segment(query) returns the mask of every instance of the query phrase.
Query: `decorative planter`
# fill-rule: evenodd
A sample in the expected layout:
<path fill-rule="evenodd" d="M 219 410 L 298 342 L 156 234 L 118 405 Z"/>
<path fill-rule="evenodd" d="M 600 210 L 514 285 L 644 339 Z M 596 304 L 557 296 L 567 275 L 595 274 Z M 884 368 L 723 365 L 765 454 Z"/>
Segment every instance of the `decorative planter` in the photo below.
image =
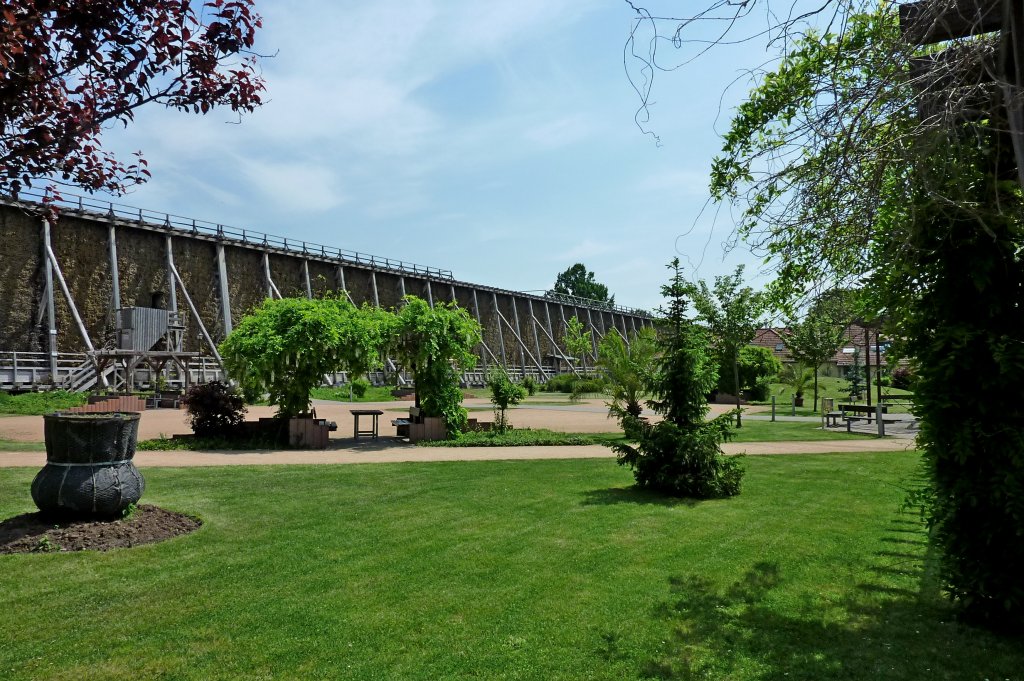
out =
<path fill-rule="evenodd" d="M 804 399 L 802 395 L 798 396 L 794 397 L 795 402 L 795 406 L 799 407 L 803 407 L 804 403 Z"/>
<path fill-rule="evenodd" d="M 447 431 L 444 421 L 441 417 L 423 417 L 420 422 L 410 424 L 409 429 L 409 438 L 411 442 L 416 442 L 422 440 L 442 440 L 447 438 Z"/>
<path fill-rule="evenodd" d="M 138 502 L 144 490 L 144 480 L 132 461 L 135 451 L 140 413 L 114 413 L 93 414 L 54 413 L 44 416 L 44 431 L 48 462 L 34 479 L 31 488 L 32 497 L 39 510 L 48 513 L 112 517 L 120 515 L 130 504 Z"/>

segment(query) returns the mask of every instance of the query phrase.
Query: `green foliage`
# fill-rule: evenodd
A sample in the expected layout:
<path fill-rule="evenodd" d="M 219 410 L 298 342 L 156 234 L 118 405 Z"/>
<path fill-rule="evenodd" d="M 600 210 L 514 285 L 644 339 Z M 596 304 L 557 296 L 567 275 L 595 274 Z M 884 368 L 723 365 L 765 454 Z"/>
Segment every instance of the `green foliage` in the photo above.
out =
<path fill-rule="evenodd" d="M 416 445 L 425 447 L 440 446 L 469 447 L 545 446 L 581 446 L 602 443 L 604 439 L 599 435 L 576 433 L 566 433 L 542 429 L 517 428 L 503 431 L 492 430 L 460 433 L 455 440 L 419 441 Z"/>
<path fill-rule="evenodd" d="M 860 348 L 854 347 L 852 364 L 847 371 L 847 377 L 850 395 L 859 398 L 863 392 L 865 383 L 865 368 L 860 359 Z"/>
<path fill-rule="evenodd" d="M 567 320 L 563 341 L 569 353 L 581 362 L 584 367 L 586 366 L 586 356 L 593 351 L 593 344 L 591 332 L 585 328 L 583 324 L 577 317 L 573 316 Z"/>
<path fill-rule="evenodd" d="M 417 393 L 417 402 L 426 416 L 443 418 L 450 439 L 466 427 L 468 413 L 461 405 L 463 395 L 459 385 L 459 372 L 475 367 L 477 358 L 473 350 L 482 340 L 481 327 L 467 311 L 449 303 L 438 302 L 432 307 L 425 301 L 415 296 L 406 296 L 396 319 L 393 344 L 401 363 L 412 370 Z"/>
<path fill-rule="evenodd" d="M 626 432 L 637 437 L 637 445 L 621 443 L 613 445 L 620 464 L 631 467 L 638 485 L 675 496 L 702 498 L 732 496 L 739 493 L 743 469 L 736 457 L 723 457 L 720 446 L 730 435 L 730 414 L 705 422 L 708 409 L 706 398 L 717 378 L 715 367 L 708 355 L 708 343 L 703 331 L 687 318 L 687 297 L 694 289 L 683 281 L 678 259 L 669 264 L 673 274 L 670 284 L 662 287 L 663 295 L 669 300 L 658 343 L 661 354 L 656 371 L 648 385 L 653 398 L 647 404 L 665 419 L 653 425 L 633 419 Z"/>
<path fill-rule="evenodd" d="M 122 520 L 129 521 L 137 514 L 138 510 L 138 506 L 134 503 L 130 503 L 122 512 Z"/>
<path fill-rule="evenodd" d="M 357 398 L 363 398 L 371 386 L 370 382 L 364 378 L 357 378 L 351 381 L 351 388 L 353 396 Z"/>
<path fill-rule="evenodd" d="M 542 386 L 541 390 L 545 392 L 572 393 L 575 381 L 579 380 L 579 377 L 572 373 L 564 373 L 549 377 L 547 381 Z"/>
<path fill-rule="evenodd" d="M 267 393 L 270 404 L 278 406 L 280 417 L 293 417 L 309 412 L 311 390 L 321 385 L 324 375 L 346 369 L 356 375 L 380 364 L 380 352 L 390 334 L 391 314 L 369 307 L 357 308 L 346 300 L 338 298 L 312 299 L 288 298 L 277 300 L 267 299 L 249 315 L 245 317 L 221 345 L 220 350 L 229 376 L 239 383 L 246 401 L 254 402 Z"/>
<path fill-rule="evenodd" d="M 802 398 L 808 383 L 812 382 L 814 375 L 814 371 L 801 362 L 795 362 L 786 364 L 779 376 L 781 382 L 790 388 L 797 398 Z"/>
<path fill-rule="evenodd" d="M 843 342 L 846 322 L 837 323 L 834 319 L 837 306 L 827 299 L 819 301 L 808 313 L 803 321 L 789 323 L 790 333 L 786 339 L 786 343 L 793 358 L 812 370 L 814 378 L 814 404 L 816 409 L 818 402 L 818 385 L 817 376 L 820 366 L 833 357 Z"/>
<path fill-rule="evenodd" d="M 512 382 L 505 371 L 499 368 L 494 368 L 488 374 L 486 382 L 491 394 L 491 401 L 495 408 L 495 428 L 497 432 L 503 433 L 509 429 L 506 413 L 509 406 L 519 404 L 527 395 L 526 389 Z"/>
<path fill-rule="evenodd" d="M 533 396 L 537 393 L 538 389 L 538 383 L 533 377 L 529 375 L 525 375 L 521 381 L 521 385 L 527 392 L 529 396 Z"/>
<path fill-rule="evenodd" d="M 941 550 L 940 573 L 946 588 L 970 616 L 995 626 L 1024 629 L 1024 508 L 1024 403 L 1015 397 L 1024 383 L 1024 345 L 1019 334 L 1024 325 L 1024 200 L 1018 185 L 1000 182 L 990 175 L 998 148 L 1012 156 L 994 131 L 979 127 L 961 131 L 979 144 L 971 158 L 961 147 L 955 159 L 942 152 L 935 165 L 959 162 L 956 191 L 969 190 L 973 201 L 960 207 L 932 201 L 922 186 L 912 195 L 915 211 L 913 229 L 907 237 L 919 257 L 888 273 L 883 284 L 890 310 L 898 310 L 902 350 L 913 358 L 915 405 L 920 424 L 919 439 L 935 496 L 928 513 L 932 537 Z"/>
<path fill-rule="evenodd" d="M 570 401 L 577 402 L 589 395 L 599 395 L 605 392 L 607 388 L 607 384 L 605 379 L 599 376 L 578 378 L 573 381 L 570 397 Z"/>
<path fill-rule="evenodd" d="M 193 385 L 186 392 L 182 400 L 187 409 L 189 423 L 195 435 L 203 437 L 223 437 L 231 435 L 243 421 L 246 411 L 244 399 L 234 387 L 220 381 L 212 381 L 207 383 Z"/>
<path fill-rule="evenodd" d="M 724 376 L 719 375 L 719 385 L 729 384 L 728 391 L 737 397 L 737 427 L 741 425 L 739 408 L 740 393 L 743 383 L 739 375 L 739 354 L 741 349 L 753 339 L 760 324 L 760 320 L 766 308 L 765 295 L 750 288 L 742 286 L 744 266 L 740 264 L 732 275 L 716 277 L 713 288 L 709 288 L 703 280 L 691 287 L 689 292 L 699 319 L 705 323 L 715 344 L 716 351 L 723 360 L 729 363 L 732 381 L 726 380 Z"/>
<path fill-rule="evenodd" d="M 739 459 L 721 455 L 720 443 L 730 436 L 732 427 L 728 419 L 720 418 L 698 428 L 684 429 L 669 421 L 663 421 L 651 426 L 644 427 L 636 447 L 623 444 L 614 445 L 620 464 L 632 467 L 638 485 L 674 496 L 704 499 L 739 495 L 744 470 Z"/>
<path fill-rule="evenodd" d="M 654 370 L 654 365 L 658 352 L 656 331 L 649 327 L 644 327 L 635 334 L 631 343 L 627 345 L 624 338 L 614 328 L 600 342 L 598 366 L 603 371 L 611 390 L 611 400 L 608 404 L 609 415 L 616 418 L 625 427 L 624 421 L 626 417 L 638 418 L 642 414 L 644 396 Z"/>
<path fill-rule="evenodd" d="M 37 544 L 36 551 L 45 553 L 52 552 L 58 552 L 62 550 L 61 545 L 49 536 L 44 534 L 38 541 Z"/>
<path fill-rule="evenodd" d="M 367 387 L 362 397 L 356 396 L 354 390 L 350 391 L 349 385 L 341 385 L 332 387 L 320 387 L 313 390 L 310 396 L 314 399 L 344 402 L 390 402 L 396 399 L 392 393 L 393 388 L 389 386 L 371 386 Z"/>
<path fill-rule="evenodd" d="M 200 451 L 275 450 L 287 449 L 289 446 L 287 440 L 287 429 L 284 429 L 283 440 L 279 433 L 260 432 L 248 434 L 243 431 L 228 437 L 220 436 L 203 437 L 195 436 L 169 438 L 164 436 L 137 441 L 137 451 Z"/>
<path fill-rule="evenodd" d="M 1024 410 L 1014 398 L 1024 381 L 1024 350 L 1019 331 L 1024 325 L 1024 206 L 1004 106 L 993 107 L 989 94 L 919 96 L 903 73 L 909 56 L 892 3 L 882 3 L 875 14 L 848 16 L 841 35 L 810 36 L 789 44 L 778 70 L 763 79 L 737 114 L 713 170 L 712 189 L 717 197 L 742 205 L 741 236 L 780 262 L 775 294 L 791 304 L 812 286 L 863 283 L 865 314 L 886 316 L 901 355 L 911 359 L 915 374 L 915 413 L 935 500 L 927 511 L 945 590 L 971 615 L 990 624 L 1024 626 L 1024 469 Z M 949 67 L 954 71 L 995 46 L 984 36 L 957 46 Z M 853 390 L 860 390 L 861 371 L 854 371 Z"/>
<path fill-rule="evenodd" d="M 738 109 L 724 138 L 722 154 L 713 161 L 710 186 L 715 199 L 732 203 L 739 214 L 738 234 L 775 261 L 778 277 L 768 289 L 774 305 L 793 314 L 795 305 L 811 287 L 855 281 L 868 268 L 874 255 L 869 243 L 886 228 L 876 217 L 886 202 L 884 194 L 905 179 L 906 155 L 914 153 L 906 138 L 919 122 L 911 100 L 914 93 L 903 77 L 910 45 L 901 37 L 898 16 L 891 3 L 881 3 L 874 13 L 846 14 L 839 34 L 808 32 L 786 44 L 786 49 L 774 71 L 764 74 Z"/>
<path fill-rule="evenodd" d="M 23 393 L 14 395 L 4 392 L 0 392 L 0 414 L 31 415 L 40 415 L 84 405 L 87 401 L 86 394 L 59 390 L 39 393 Z"/>
<path fill-rule="evenodd" d="M 748 345 L 742 348 L 739 353 L 738 371 L 740 384 L 740 389 L 748 391 L 751 400 L 760 401 L 766 399 L 769 385 L 780 373 L 783 369 L 782 364 L 769 348 Z M 721 392 L 731 393 L 734 389 L 733 368 L 732 359 L 718 354 L 717 358 L 719 362 L 717 389 Z"/>
<path fill-rule="evenodd" d="M 548 294 L 561 293 L 606 303 L 610 305 L 614 304 L 614 296 L 609 296 L 607 286 L 596 281 L 594 273 L 588 270 L 584 264 L 577 263 L 558 275 L 553 288 Z"/>

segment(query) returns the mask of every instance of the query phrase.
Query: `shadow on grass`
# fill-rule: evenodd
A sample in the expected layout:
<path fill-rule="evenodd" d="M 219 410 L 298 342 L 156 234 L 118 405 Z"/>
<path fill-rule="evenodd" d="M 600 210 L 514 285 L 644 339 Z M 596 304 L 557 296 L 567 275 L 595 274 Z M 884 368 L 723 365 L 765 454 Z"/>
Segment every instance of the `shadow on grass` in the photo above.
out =
<path fill-rule="evenodd" d="M 626 503 L 645 505 L 656 505 L 672 507 L 679 506 L 694 506 L 700 502 L 694 499 L 674 498 L 666 496 L 662 493 L 642 489 L 634 486 L 626 488 L 611 488 L 586 491 L 581 505 L 587 506 L 594 505 L 610 505 Z"/>
<path fill-rule="evenodd" d="M 1024 646 L 1018 638 L 1003 637 L 957 622 L 952 607 L 939 597 L 924 550 L 915 555 L 879 551 L 873 555 L 866 583 L 794 595 L 777 563 L 759 562 L 725 587 L 699 574 L 668 577 L 668 598 L 655 606 L 652 617 L 666 626 L 659 646 L 640 659 L 640 678 L 669 679 L 738 679 L 818 681 L 824 679 L 1021 679 L 1024 668 Z M 606 632 L 600 654 L 611 660 L 627 658 L 621 635 Z M 926 533 L 917 524 L 922 541 Z"/>

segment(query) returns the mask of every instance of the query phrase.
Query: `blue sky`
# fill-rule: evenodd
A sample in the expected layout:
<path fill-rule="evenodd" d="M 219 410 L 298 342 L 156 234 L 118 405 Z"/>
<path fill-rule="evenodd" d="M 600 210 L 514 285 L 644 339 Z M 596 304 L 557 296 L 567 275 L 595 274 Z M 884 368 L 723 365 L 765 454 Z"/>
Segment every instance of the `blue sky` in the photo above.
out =
<path fill-rule="evenodd" d="M 658 306 L 667 262 L 676 254 L 692 265 L 687 276 L 710 278 L 745 262 L 753 280 L 760 262 L 742 249 L 724 258 L 721 244 L 732 226 L 727 210 L 706 209 L 708 169 L 731 110 L 746 91 L 745 79 L 722 97 L 727 84 L 766 59 L 764 40 L 720 48 L 678 71 L 656 74 L 650 126 L 660 137 L 660 147 L 632 122 L 639 101 L 623 69 L 623 48 L 635 15 L 620 1 L 506 0 L 484 3 L 447 0 L 381 0 L 372 3 L 293 0 L 258 3 L 265 22 L 258 49 L 278 56 L 262 61 L 269 103 L 234 126 L 229 111 L 201 117 L 158 109 L 140 110 L 133 126 L 107 132 L 107 147 L 121 152 L 143 150 L 154 178 L 121 200 L 125 203 L 453 270 L 458 279 L 519 290 L 549 289 L 558 273 L 577 261 L 587 264 L 623 305 Z M 667 64 L 682 60 L 692 46 L 677 54 L 662 53 Z M 712 25 L 694 27 L 690 37 L 706 35 Z"/>

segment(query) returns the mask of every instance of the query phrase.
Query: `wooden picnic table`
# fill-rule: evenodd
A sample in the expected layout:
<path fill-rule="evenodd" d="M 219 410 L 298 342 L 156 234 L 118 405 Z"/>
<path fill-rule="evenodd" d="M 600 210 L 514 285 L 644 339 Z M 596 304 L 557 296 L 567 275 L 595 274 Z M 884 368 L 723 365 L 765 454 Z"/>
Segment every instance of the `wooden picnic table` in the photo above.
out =
<path fill-rule="evenodd" d="M 354 438 L 357 439 L 361 436 L 370 436 L 374 439 L 377 439 L 379 435 L 379 417 L 385 412 L 377 409 L 353 409 L 349 411 L 354 417 Z M 360 416 L 368 416 L 372 417 L 372 425 L 370 429 L 364 430 L 360 430 L 359 423 Z"/>

